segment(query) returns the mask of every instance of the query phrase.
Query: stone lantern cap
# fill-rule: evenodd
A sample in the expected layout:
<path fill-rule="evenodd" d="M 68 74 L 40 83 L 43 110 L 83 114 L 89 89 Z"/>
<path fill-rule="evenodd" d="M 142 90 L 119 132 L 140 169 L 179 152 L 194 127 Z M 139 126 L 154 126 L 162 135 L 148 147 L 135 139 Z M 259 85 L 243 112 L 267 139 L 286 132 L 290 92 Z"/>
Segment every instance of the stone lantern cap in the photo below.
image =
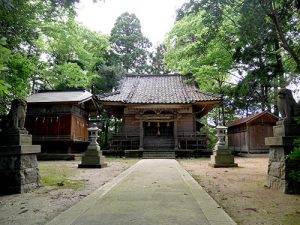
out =
<path fill-rule="evenodd" d="M 225 126 L 219 126 L 219 125 L 215 128 L 218 132 L 218 130 L 227 130 L 227 127 Z"/>

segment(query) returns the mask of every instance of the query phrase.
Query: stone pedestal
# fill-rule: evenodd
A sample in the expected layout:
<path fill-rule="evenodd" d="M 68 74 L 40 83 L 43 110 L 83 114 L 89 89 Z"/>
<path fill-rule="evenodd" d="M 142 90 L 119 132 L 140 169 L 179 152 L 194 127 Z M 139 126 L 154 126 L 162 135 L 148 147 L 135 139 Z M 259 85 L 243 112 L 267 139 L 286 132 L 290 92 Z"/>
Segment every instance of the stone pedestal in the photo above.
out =
<path fill-rule="evenodd" d="M 41 185 L 38 166 L 36 154 L 40 152 L 40 145 L 32 145 L 32 136 L 28 134 L 27 130 L 7 130 L 7 131 L 0 133 L 0 175 L 1 179 L 0 194 L 6 194 L 23 193 L 32 191 Z"/>
<path fill-rule="evenodd" d="M 107 166 L 106 162 L 105 164 L 104 161 L 104 157 L 102 154 L 102 152 L 98 143 L 97 144 L 98 132 L 98 127 L 94 126 L 88 129 L 90 133 L 90 139 L 91 141 L 89 145 L 87 150 L 82 157 L 81 165 L 80 163 L 78 166 L 78 168 L 101 168 Z"/>
<path fill-rule="evenodd" d="M 294 165 L 289 164 L 287 160 L 286 161 L 286 156 L 293 150 L 294 146 L 294 140 L 300 137 L 300 126 L 291 120 L 279 120 L 273 128 L 274 137 L 269 137 L 265 138 L 265 144 L 270 147 L 269 152 L 269 159 L 267 181 L 267 187 L 278 190 L 284 193 L 294 193 L 294 186 L 293 182 L 289 180 L 288 173 L 292 170 Z"/>
<path fill-rule="evenodd" d="M 217 129 L 217 133 L 218 141 L 214 149 L 213 154 L 212 156 L 211 154 L 211 161 L 209 164 L 210 166 L 215 168 L 224 167 L 236 167 L 239 165 L 235 163 L 234 162 L 234 157 L 231 153 L 231 152 L 228 148 L 227 140 L 226 135 L 226 131 L 227 127 L 221 126 L 217 126 L 216 129 Z"/>

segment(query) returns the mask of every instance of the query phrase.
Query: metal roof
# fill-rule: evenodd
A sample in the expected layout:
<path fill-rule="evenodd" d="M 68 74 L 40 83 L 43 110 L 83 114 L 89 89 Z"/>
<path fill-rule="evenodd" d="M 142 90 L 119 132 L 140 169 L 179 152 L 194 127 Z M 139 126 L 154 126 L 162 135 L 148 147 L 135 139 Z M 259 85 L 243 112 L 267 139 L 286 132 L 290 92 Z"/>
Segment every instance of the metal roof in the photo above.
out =
<path fill-rule="evenodd" d="M 92 94 L 89 92 L 85 90 L 77 90 L 73 91 L 43 91 L 32 95 L 27 98 L 27 102 L 30 103 L 49 103 L 58 102 L 56 103 L 63 102 L 76 102 L 78 103 L 87 101 L 91 99 L 92 99 Z"/>
<path fill-rule="evenodd" d="M 98 96 L 98 100 L 105 102 L 109 102 L 136 103 L 192 103 L 199 102 L 216 101 L 220 101 L 220 97 L 212 94 L 203 92 L 197 89 L 195 85 L 183 77 L 177 74 L 167 74 L 163 75 L 127 75 L 121 80 L 117 90 L 106 95 L 102 96 Z"/>

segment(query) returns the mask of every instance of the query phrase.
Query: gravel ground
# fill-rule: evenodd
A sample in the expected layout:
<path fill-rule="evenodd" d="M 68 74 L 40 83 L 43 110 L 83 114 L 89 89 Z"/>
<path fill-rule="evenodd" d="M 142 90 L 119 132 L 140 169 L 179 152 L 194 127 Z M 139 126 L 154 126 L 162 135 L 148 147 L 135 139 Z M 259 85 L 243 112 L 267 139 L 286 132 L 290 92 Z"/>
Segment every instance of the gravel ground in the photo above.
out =
<path fill-rule="evenodd" d="M 207 165 L 211 160 L 207 158 L 188 160 L 179 160 L 181 164 L 200 184 L 224 209 L 239 225 L 300 225 L 300 195 L 288 195 L 265 187 L 268 164 L 268 155 L 264 156 L 254 157 L 250 158 L 246 157 L 236 157 L 234 162 L 238 163 L 239 168 L 213 168 Z"/>
<path fill-rule="evenodd" d="M 69 169 L 67 170 L 73 172 L 71 179 L 76 180 L 84 181 L 84 185 L 82 187 L 73 189 L 66 189 L 63 187 L 42 187 L 31 193 L 0 196 L 0 225 L 37 225 L 44 224 L 79 201 L 104 184 L 115 177 L 135 163 L 138 160 L 112 159 L 107 159 L 108 166 L 101 169 L 79 169 L 77 168 L 79 161 L 39 161 L 39 168 L 52 166 Z"/>
<path fill-rule="evenodd" d="M 300 225 L 300 195 L 288 195 L 266 188 L 265 185 L 268 162 L 268 156 L 261 157 L 246 158 L 236 157 L 235 161 L 239 164 L 239 168 L 212 168 L 208 166 L 209 158 L 191 159 L 186 159 L 178 160 L 181 164 L 228 213 L 240 225 Z M 85 185 L 78 188 L 66 189 L 63 187 L 42 187 L 31 193 L 4 196 L 0 196 L 0 225 L 35 225 L 44 224 L 79 201 L 138 161 L 139 160 L 117 159 L 107 159 L 108 167 L 100 169 L 77 169 L 78 161 L 43 161 L 39 162 L 40 168 L 53 166 L 61 168 L 67 168 L 73 171 L 71 179 L 74 180 L 84 181 Z"/>

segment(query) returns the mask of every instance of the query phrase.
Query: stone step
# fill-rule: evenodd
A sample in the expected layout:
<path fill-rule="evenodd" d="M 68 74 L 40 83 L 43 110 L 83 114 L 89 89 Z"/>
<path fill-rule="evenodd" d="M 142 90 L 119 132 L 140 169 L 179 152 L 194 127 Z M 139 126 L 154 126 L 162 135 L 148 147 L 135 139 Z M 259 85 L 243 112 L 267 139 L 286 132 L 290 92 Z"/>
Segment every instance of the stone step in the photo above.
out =
<path fill-rule="evenodd" d="M 175 152 L 173 151 L 144 151 L 143 154 L 143 158 L 145 159 L 166 158 L 171 159 L 175 159 Z"/>

